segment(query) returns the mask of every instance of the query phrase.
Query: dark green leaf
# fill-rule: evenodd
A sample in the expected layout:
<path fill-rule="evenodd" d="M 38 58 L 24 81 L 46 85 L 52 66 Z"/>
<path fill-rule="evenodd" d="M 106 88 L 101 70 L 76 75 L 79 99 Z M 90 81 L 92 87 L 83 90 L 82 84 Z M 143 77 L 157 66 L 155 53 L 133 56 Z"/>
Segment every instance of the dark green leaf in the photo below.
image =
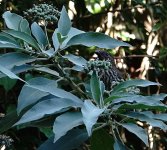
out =
<path fill-rule="evenodd" d="M 40 132 L 44 133 L 47 138 L 48 138 L 52 137 L 53 133 L 52 129 L 50 128 L 45 127 L 41 127 L 39 128 Z"/>
<path fill-rule="evenodd" d="M 19 119 L 19 116 L 18 118 L 17 114 L 15 110 L 9 113 L 3 118 L 0 119 L 0 134 L 6 131 L 12 127 Z"/>
<path fill-rule="evenodd" d="M 2 85 L 6 91 L 7 92 L 12 89 L 15 85 L 17 81 L 18 80 L 13 80 L 8 77 L 3 77 L 5 78 L 1 78 L 0 81 L 0 85 Z"/>
<path fill-rule="evenodd" d="M 42 144 L 38 149 L 39 150 L 71 150 L 79 147 L 82 143 L 88 139 L 88 137 L 87 133 L 85 129 L 73 129 L 69 131 L 65 136 L 61 137 L 58 141 L 54 143 L 54 137 L 52 137 Z"/>
<path fill-rule="evenodd" d="M 100 81 L 95 71 L 94 71 L 92 75 L 91 74 L 90 84 L 92 96 L 94 100 L 99 106 L 103 106 L 103 95 L 101 94 L 103 94 L 101 89 L 100 82 Z"/>
<path fill-rule="evenodd" d="M 74 45 L 83 45 L 88 47 L 95 46 L 99 48 L 100 48 L 112 49 L 120 46 L 130 46 L 129 44 L 119 41 L 108 36 L 102 33 L 90 32 L 86 32 L 88 33 L 83 33 L 73 36 L 67 43 L 66 47 L 68 47 Z"/>
<path fill-rule="evenodd" d="M 55 135 L 54 139 L 54 143 L 55 142 L 63 136 L 70 130 L 75 127 L 79 126 L 79 125 L 83 124 L 82 115 L 80 112 L 69 112 L 65 113 L 56 118 L 56 119 L 53 126 L 53 131 Z"/>
<path fill-rule="evenodd" d="M 59 18 L 58 25 L 58 32 L 61 33 L 62 36 L 66 36 L 68 33 L 70 29 L 72 24 L 69 17 L 67 12 L 64 6 L 63 7 L 61 13 L 60 20 Z"/>
<path fill-rule="evenodd" d="M 98 130 L 94 132 L 93 133 L 91 139 L 91 146 L 90 150 L 113 150 L 114 140 L 112 136 L 103 129 L 99 129 L 101 130 Z"/>

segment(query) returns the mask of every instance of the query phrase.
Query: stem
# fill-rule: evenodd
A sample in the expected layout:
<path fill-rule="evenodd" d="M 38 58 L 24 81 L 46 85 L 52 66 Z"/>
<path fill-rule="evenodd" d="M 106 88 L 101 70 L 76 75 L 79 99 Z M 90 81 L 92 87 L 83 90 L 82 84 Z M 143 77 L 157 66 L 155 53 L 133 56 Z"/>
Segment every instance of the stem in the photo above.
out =
<path fill-rule="evenodd" d="M 63 69 L 57 61 L 56 64 L 58 68 L 61 72 L 65 79 L 67 79 L 69 81 L 72 88 L 80 93 L 81 93 L 84 98 L 88 98 L 86 94 L 81 90 L 79 86 L 72 81 L 66 74 Z"/>
<path fill-rule="evenodd" d="M 44 20 L 44 29 L 46 36 L 48 45 L 50 48 L 50 45 L 47 32 L 47 27 L 46 29 L 47 25 L 47 21 Z"/>
<path fill-rule="evenodd" d="M 101 126 L 99 126 L 92 130 L 95 131 L 96 131 L 102 128 L 103 128 L 109 124 L 107 123 L 102 124 Z"/>

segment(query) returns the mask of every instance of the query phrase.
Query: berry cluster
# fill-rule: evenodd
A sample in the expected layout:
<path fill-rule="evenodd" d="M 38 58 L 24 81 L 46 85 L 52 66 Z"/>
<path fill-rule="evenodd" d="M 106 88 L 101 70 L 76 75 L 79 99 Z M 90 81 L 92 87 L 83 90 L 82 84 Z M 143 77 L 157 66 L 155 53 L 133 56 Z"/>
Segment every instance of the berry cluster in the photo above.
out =
<path fill-rule="evenodd" d="M 39 20 L 44 20 L 48 22 L 57 22 L 58 20 L 59 15 L 60 17 L 60 12 L 52 5 L 47 4 L 43 4 L 35 5 L 34 3 L 33 8 L 30 9 L 24 12 L 25 15 L 29 17 L 30 15 L 34 20 L 41 21 Z"/>

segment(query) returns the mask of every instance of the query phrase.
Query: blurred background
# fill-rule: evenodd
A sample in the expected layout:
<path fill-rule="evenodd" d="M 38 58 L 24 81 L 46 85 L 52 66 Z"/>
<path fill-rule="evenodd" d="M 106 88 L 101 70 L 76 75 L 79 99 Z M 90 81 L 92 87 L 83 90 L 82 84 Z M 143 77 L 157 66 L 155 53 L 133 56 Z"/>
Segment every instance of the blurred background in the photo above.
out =
<path fill-rule="evenodd" d="M 163 86 L 151 89 L 147 89 L 147 94 L 156 93 L 167 93 L 167 0 L 0 0 L 0 16 L 6 11 L 9 10 L 22 16 L 24 16 L 24 11 L 33 7 L 33 4 L 39 4 L 43 3 L 52 4 L 60 11 L 64 4 L 73 23 L 73 27 L 86 31 L 103 32 L 111 37 L 128 43 L 132 45 L 129 49 L 124 47 L 108 50 L 109 53 L 114 56 L 118 68 L 128 73 L 131 78 L 136 78 L 147 79 L 153 81 L 160 82 Z M 6 78 L 2 78 L 0 81 L 0 112 L 6 112 L 14 107 L 17 101 L 17 97 L 23 84 L 15 86 L 17 81 Z M 13 136 L 17 139 L 16 146 L 20 145 L 20 149 L 32 149 L 35 145 L 40 143 L 42 137 L 38 137 L 38 132 L 32 128 L 36 136 L 32 137 L 25 129 Z M 88 59 L 93 55 L 95 48 L 86 48 L 80 46 L 72 49 L 71 51 L 77 52 L 85 58 Z M 167 138 L 164 134 L 163 137 L 158 144 L 160 149 L 165 149 L 167 142 Z M 50 35 L 52 34 L 57 25 L 51 22 L 48 27 L 48 31 Z M 0 29 L 1 30 L 6 28 L 2 17 L 0 17 Z M 28 139 L 21 141 L 20 137 L 24 136 Z M 0 50 L 1 55 L 9 50 Z M 27 16 L 25 16 L 31 23 L 32 19 Z M 13 131 L 12 134 L 16 134 Z"/>

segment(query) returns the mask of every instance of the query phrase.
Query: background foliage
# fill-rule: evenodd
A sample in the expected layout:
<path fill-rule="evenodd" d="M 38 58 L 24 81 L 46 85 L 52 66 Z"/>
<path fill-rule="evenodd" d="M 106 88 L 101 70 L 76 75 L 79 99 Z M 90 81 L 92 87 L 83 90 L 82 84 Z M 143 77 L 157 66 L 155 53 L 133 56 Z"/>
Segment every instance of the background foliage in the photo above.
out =
<path fill-rule="evenodd" d="M 134 0 L 130 1 L 118 0 L 113 1 L 105 0 L 97 1 L 93 0 L 67 1 L 69 0 L 43 1 L 26 0 L 20 1 L 15 0 L 9 1 L 4 1 L 1 2 L 0 11 L 2 15 L 6 10 L 10 10 L 22 16 L 24 16 L 23 12 L 33 6 L 33 4 L 45 3 L 50 3 L 57 7 L 61 11 L 62 6 L 65 5 L 71 18 L 73 23 L 73 27 L 86 31 L 99 31 L 111 36 L 112 37 L 129 43 L 134 47 L 126 48 L 117 48 L 113 50 L 108 50 L 116 57 L 118 67 L 124 71 L 129 73 L 130 77 L 146 79 L 159 82 L 164 86 L 160 87 L 147 88 L 147 91 L 143 90 L 144 93 L 149 95 L 153 93 L 166 93 L 167 85 L 166 59 L 167 55 L 166 44 L 166 11 L 167 3 L 165 1 L 150 1 Z M 36 149 L 46 138 L 50 136 L 50 131 L 45 128 L 39 128 L 31 127 L 27 128 L 21 127 L 21 130 L 11 129 L 6 132 L 15 140 L 13 148 L 20 149 Z M 0 81 L 0 113 L 5 114 L 11 114 L 11 121 L 16 122 L 14 119 L 16 114 L 15 112 L 18 96 L 21 90 L 23 83 L 18 80 L 12 80 L 7 77 L 3 77 Z M 91 58 L 95 48 L 75 47 L 69 48 L 69 52 L 80 55 L 87 59 Z M 158 135 L 154 142 L 154 147 L 163 148 L 165 149 L 166 143 L 166 137 L 163 132 L 154 133 L 153 130 L 154 135 Z M 28 72 L 25 74 L 20 74 L 20 77 L 26 80 L 30 79 L 33 77 L 39 76 L 38 72 Z M 98 133 L 97 131 L 91 140 L 92 144 L 92 150 L 98 147 L 96 142 L 93 142 L 100 135 L 106 133 L 101 129 Z M 48 24 L 48 35 L 50 39 L 54 29 L 58 26 L 54 23 Z M 131 135 L 128 136 L 129 145 L 135 145 L 138 141 L 130 139 Z M 1 18 L 0 27 L 5 30 L 6 27 L 3 18 Z M 1 49 L 1 54 L 12 51 L 7 49 Z M 71 89 L 63 83 L 62 88 L 66 87 L 66 91 Z M 35 58 L 29 58 L 27 63 L 30 63 Z M 34 44 L 33 46 L 38 50 L 38 46 Z M 45 74 L 39 74 L 43 76 L 51 77 Z M 77 81 L 80 75 L 77 75 L 75 80 Z M 28 134 L 30 131 L 34 133 L 33 135 Z M 1 126 L 1 132 L 3 132 L 3 126 Z M 31 18 L 26 18 L 31 22 Z M 108 145 L 106 140 L 104 144 Z M 24 58 L 22 55 L 20 58 Z M 5 65 L 11 65 L 10 63 Z M 86 133 L 83 130 L 82 133 Z M 51 117 L 50 121 L 52 121 Z"/>

